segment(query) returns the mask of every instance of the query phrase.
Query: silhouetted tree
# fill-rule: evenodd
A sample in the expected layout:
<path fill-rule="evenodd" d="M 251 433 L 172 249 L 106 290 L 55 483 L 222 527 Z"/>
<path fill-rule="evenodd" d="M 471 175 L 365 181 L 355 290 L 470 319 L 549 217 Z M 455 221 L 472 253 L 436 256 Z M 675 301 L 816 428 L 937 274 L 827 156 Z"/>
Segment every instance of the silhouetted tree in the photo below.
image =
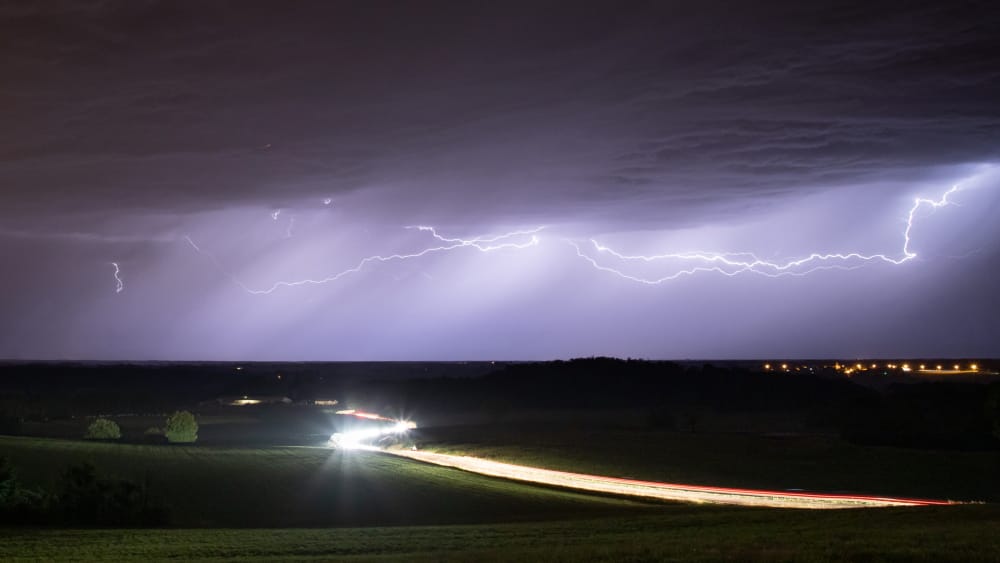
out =
<path fill-rule="evenodd" d="M 164 434 L 169 442 L 174 443 L 194 443 L 197 439 L 198 425 L 193 414 L 187 411 L 177 411 L 167 418 Z"/>
<path fill-rule="evenodd" d="M 64 523 L 75 525 L 136 526 L 161 524 L 166 521 L 166 510 L 160 505 L 150 501 L 147 485 L 141 486 L 127 480 L 110 480 L 98 479 L 93 464 L 84 463 L 70 467 L 63 473 L 62 486 L 58 496 L 58 507 Z"/>
<path fill-rule="evenodd" d="M 49 503 L 49 496 L 41 490 L 26 488 L 18 481 L 16 472 L 6 458 L 0 456 L 0 523 L 4 524 L 29 525 L 42 523 L 45 519 Z"/>
<path fill-rule="evenodd" d="M 85 439 L 102 440 L 115 440 L 121 438 L 121 433 L 119 425 L 113 421 L 106 418 L 98 418 L 89 425 L 84 437 Z"/>

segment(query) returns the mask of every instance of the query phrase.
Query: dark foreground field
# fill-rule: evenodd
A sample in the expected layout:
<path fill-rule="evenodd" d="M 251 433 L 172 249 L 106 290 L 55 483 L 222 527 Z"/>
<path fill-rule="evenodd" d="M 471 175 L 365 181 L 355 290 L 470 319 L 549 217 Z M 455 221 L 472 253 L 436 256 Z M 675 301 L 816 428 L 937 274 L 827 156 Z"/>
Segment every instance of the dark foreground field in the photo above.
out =
<path fill-rule="evenodd" d="M 547 421 L 543 423 L 517 423 L 446 427 L 419 431 L 421 449 L 465 455 L 552 469 L 676 483 L 768 489 L 798 489 L 822 492 L 842 492 L 966 501 L 1000 502 L 1000 451 L 967 452 L 853 445 L 835 436 L 787 434 L 719 433 L 651 430 L 631 427 L 612 427 L 580 421 L 570 424 Z"/>
<path fill-rule="evenodd" d="M 912 508 L 812 511 L 633 502 L 518 484 L 362 451 L 340 454 L 325 449 L 288 447 L 252 448 L 112 444 L 62 440 L 0 437 L 0 454 L 8 456 L 26 484 L 57 488 L 61 469 L 72 462 L 91 461 L 102 475 L 148 480 L 170 507 L 170 529 L 84 529 L 10 528 L 0 530 L 0 560 L 198 560 L 551 561 L 767 560 L 804 561 L 1000 561 L 1000 505 L 988 504 Z M 716 468 L 715 476 L 764 473 L 768 462 L 777 479 L 792 473 L 779 469 L 792 456 L 816 466 L 823 455 L 785 443 L 785 454 L 763 451 L 755 464 L 721 470 L 749 449 L 761 450 L 756 437 L 690 436 L 675 434 L 671 440 L 660 437 L 656 444 L 662 451 L 634 471 L 652 471 L 652 459 L 675 470 L 679 477 Z M 520 437 L 527 442 L 522 451 L 503 443 L 502 433 L 479 428 L 480 444 L 464 446 L 480 453 L 545 464 L 626 471 L 640 445 L 619 438 L 617 448 L 623 455 L 597 463 L 593 457 L 571 460 L 569 445 L 557 447 L 566 431 Z M 943 459 L 930 464 L 940 470 L 942 483 L 969 476 L 967 468 L 949 476 Z M 586 451 L 610 451 L 611 445 L 594 433 Z M 957 468 L 991 461 L 985 457 L 956 463 Z M 445 448 L 447 431 L 438 431 L 438 445 Z M 450 431 L 453 437 L 468 436 L 467 429 Z M 835 466 L 814 473 L 837 472 Z"/>
<path fill-rule="evenodd" d="M 3 530 L 4 541 L 0 543 L 0 560 L 267 560 L 432 561 L 586 561 L 629 562 L 675 560 L 702 561 L 1000 561 L 1000 511 L 996 506 L 982 505 L 925 508 L 804 511 L 672 505 L 662 507 L 656 515 L 616 517 L 535 523 L 458 526 L 310 529 L 42 530 Z"/>
<path fill-rule="evenodd" d="M 311 526 L 412 525 L 507 522 L 572 518 L 651 511 L 655 505 L 524 485 L 363 451 L 339 453 L 329 449 L 302 447 L 245 448 L 122 444 L 0 436 L 0 456 L 8 457 L 24 484 L 58 491 L 60 475 L 69 464 L 92 462 L 100 475 L 148 483 L 152 494 L 163 500 L 169 511 L 168 524 L 181 527 L 288 527 Z"/>

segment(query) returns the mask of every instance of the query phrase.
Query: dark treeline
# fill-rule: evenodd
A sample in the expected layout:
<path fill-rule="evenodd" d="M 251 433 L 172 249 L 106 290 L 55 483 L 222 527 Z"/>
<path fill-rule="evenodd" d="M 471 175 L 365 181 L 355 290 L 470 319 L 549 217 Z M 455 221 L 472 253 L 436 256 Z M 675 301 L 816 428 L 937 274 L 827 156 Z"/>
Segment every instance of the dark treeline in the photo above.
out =
<path fill-rule="evenodd" d="M 120 364 L 40 362 L 0 364 L 0 414 L 25 419 L 49 419 L 100 413 L 160 413 L 194 406 L 201 402 L 225 396 L 256 395 L 282 395 L 294 401 L 331 398 L 342 394 L 348 385 L 373 379 L 386 380 L 423 377 L 470 377 L 482 375 L 496 368 L 489 362 L 479 362 L 269 363 L 154 363 Z"/>
<path fill-rule="evenodd" d="M 563 361 L 492 365 L 488 363 L 248 364 L 237 370 L 235 364 L 174 364 L 108 365 L 34 364 L 0 366 L 0 433 L 16 434 L 24 420 L 82 416 L 207 409 L 217 397 L 239 395 L 279 395 L 304 404 L 315 398 L 338 399 L 341 405 L 367 408 L 388 414 L 405 413 L 420 421 L 441 413 L 474 415 L 500 421 L 511 413 L 545 410 L 629 410 L 646 415 L 651 426 L 667 429 L 691 428 L 703 413 L 796 413 L 814 429 L 839 432 L 854 443 L 936 448 L 983 449 L 1000 448 L 1000 385 L 970 382 L 896 383 L 881 388 L 859 385 L 842 375 L 813 375 L 806 372 L 761 372 L 736 365 L 682 364 L 672 362 L 592 358 Z M 243 409 L 274 422 L 266 426 L 293 427 L 306 410 L 278 405 Z M 313 416 L 308 422 L 309 432 L 320 435 L 329 428 L 329 417 Z"/>
<path fill-rule="evenodd" d="M 369 405 L 387 412 L 424 413 L 445 411 L 486 413 L 499 417 L 523 410 L 580 409 L 631 409 L 647 413 L 650 425 L 669 429 L 681 426 L 682 419 L 696 417 L 705 412 L 732 413 L 796 412 L 811 423 L 838 430 L 845 439 L 861 444 L 964 449 L 991 449 L 1000 447 L 1000 384 L 952 383 L 895 384 L 882 391 L 859 385 L 846 378 L 818 376 L 800 373 L 758 372 L 736 367 L 684 366 L 675 363 L 599 358 L 512 365 L 480 378 L 458 379 L 445 378 L 371 382 L 355 387 L 349 398 L 352 403 Z"/>
<path fill-rule="evenodd" d="M 161 499 L 150 496 L 148 483 L 136 483 L 127 480 L 102 478 L 98 476 L 94 466 L 88 463 L 69 466 L 64 470 L 57 488 L 53 490 L 27 487 L 19 480 L 16 469 L 4 457 L 0 457 L 0 525 L 114 526 L 140 527 L 167 524 L 168 512 Z"/>
<path fill-rule="evenodd" d="M 873 391 L 854 385 L 847 381 L 785 373 L 761 373 L 739 368 L 726 368 L 709 365 L 685 367 L 673 362 L 591 358 L 563 361 L 510 365 L 482 377 L 457 380 L 446 378 L 367 382 L 353 388 L 351 398 L 359 402 L 383 401 L 405 410 L 428 408 L 457 411 L 490 408 L 521 409 L 586 408 L 590 409 L 697 405 L 723 410 L 768 410 L 835 405 L 845 401 L 856 401 L 872 395 Z"/>

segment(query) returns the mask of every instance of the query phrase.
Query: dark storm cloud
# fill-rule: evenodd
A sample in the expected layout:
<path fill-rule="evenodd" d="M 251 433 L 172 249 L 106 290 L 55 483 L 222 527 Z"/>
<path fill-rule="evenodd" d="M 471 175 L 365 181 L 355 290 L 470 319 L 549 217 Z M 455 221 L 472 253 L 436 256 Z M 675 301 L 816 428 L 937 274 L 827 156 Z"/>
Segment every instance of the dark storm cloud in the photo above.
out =
<path fill-rule="evenodd" d="M 255 3 L 101 2 L 7 5 L 0 13 L 0 70 L 4 76 L 0 173 L 6 209 L 19 214 L 64 214 L 107 209 L 182 212 L 250 205 L 281 207 L 340 194 L 379 189 L 392 196 L 380 212 L 404 223 L 410 213 L 441 222 L 529 217 L 651 224 L 684 216 L 693 223 L 718 211 L 798 193 L 881 178 L 888 172 L 916 177 L 931 167 L 995 160 L 1000 144 L 1000 62 L 995 45 L 1000 29 L 987 4 L 900 5 L 783 3 L 769 5 L 632 3 L 628 4 L 534 3 L 488 6 L 448 3 L 387 4 L 359 2 L 273 4 Z"/>
<path fill-rule="evenodd" d="M 0 4 L 0 218 L 0 357 L 45 358 L 415 359 L 524 358 L 603 354 L 663 357 L 730 357 L 766 355 L 997 354 L 993 288 L 997 261 L 998 169 L 982 166 L 1000 161 L 1000 13 L 988 3 L 788 2 L 355 2 L 7 2 Z M 776 261 L 829 252 L 887 253 L 887 260 L 829 264 L 836 268 L 801 277 L 725 276 L 696 261 L 702 271 L 659 285 L 641 282 L 670 275 L 663 263 L 618 258 L 586 241 L 591 237 L 626 254 L 703 251 L 746 252 Z M 511 246 L 493 253 L 452 239 L 539 227 L 546 229 L 499 240 Z M 939 198 L 955 182 L 965 182 L 951 207 L 922 204 L 911 233 L 904 226 L 914 197 Z M 851 311 L 877 314 L 860 328 Z M 442 239 L 415 228 L 434 224 Z"/>

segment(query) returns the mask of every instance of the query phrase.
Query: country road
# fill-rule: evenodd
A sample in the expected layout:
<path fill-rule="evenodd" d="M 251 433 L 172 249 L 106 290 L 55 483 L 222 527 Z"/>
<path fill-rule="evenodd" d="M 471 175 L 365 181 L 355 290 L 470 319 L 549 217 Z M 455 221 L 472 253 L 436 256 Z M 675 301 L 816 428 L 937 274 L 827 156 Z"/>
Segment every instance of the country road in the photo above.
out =
<path fill-rule="evenodd" d="M 871 507 L 946 505 L 957 504 L 949 501 L 842 494 L 831 494 L 731 488 L 655 482 L 559 471 L 506 463 L 465 456 L 450 455 L 425 451 L 374 449 L 374 451 L 441 466 L 450 467 L 495 477 L 592 492 L 686 502 L 790 508 L 828 509 Z"/>

